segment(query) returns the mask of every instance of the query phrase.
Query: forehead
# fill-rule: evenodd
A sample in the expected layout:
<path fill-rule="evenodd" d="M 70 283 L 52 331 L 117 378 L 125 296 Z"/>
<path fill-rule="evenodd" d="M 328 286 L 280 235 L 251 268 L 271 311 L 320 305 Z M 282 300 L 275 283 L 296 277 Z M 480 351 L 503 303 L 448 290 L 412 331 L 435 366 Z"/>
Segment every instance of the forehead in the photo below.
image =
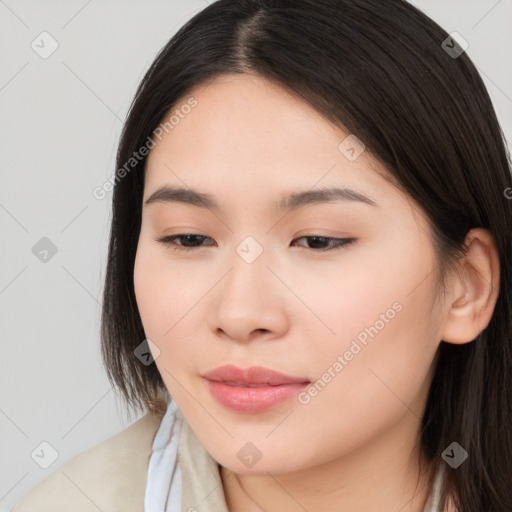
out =
<path fill-rule="evenodd" d="M 337 143 L 344 135 L 341 130 L 337 130 L 304 101 L 299 99 L 282 88 L 259 77 L 251 75 L 222 75 L 212 82 L 196 87 L 178 101 L 169 114 L 179 114 L 182 109 L 189 113 L 179 116 L 179 120 L 174 116 L 174 125 L 163 136 L 163 144 L 176 155 L 185 143 L 188 149 L 194 146 L 198 151 L 226 160 L 231 156 L 239 161 L 242 157 L 263 159 L 268 158 L 277 161 L 285 154 L 289 159 L 291 150 L 299 159 L 302 155 L 313 159 L 316 153 L 327 148 L 331 152 L 336 150 Z M 197 105 L 189 109 L 184 107 L 192 97 Z"/>
<path fill-rule="evenodd" d="M 382 176 L 390 177 L 390 173 L 366 151 L 354 160 L 350 161 L 340 149 L 340 144 L 350 135 L 328 121 L 306 102 L 275 84 L 255 75 L 223 75 L 208 83 L 193 88 L 176 103 L 163 122 L 173 117 L 173 123 L 165 129 L 148 156 L 145 183 L 145 200 L 158 186 L 175 185 L 213 191 L 218 197 L 233 192 L 242 197 L 274 194 L 283 189 L 293 190 L 335 185 L 363 189 L 369 194 L 383 186 L 392 187 Z"/>

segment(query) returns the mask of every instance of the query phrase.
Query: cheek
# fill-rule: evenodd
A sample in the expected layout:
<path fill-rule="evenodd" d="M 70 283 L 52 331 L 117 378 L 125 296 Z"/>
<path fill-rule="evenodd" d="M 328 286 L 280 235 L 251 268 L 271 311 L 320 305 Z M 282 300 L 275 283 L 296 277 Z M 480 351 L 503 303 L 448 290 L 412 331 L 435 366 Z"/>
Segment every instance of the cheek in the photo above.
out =
<path fill-rule="evenodd" d="M 170 322 L 174 317 L 172 309 L 173 305 L 172 297 L 173 291 L 173 284 L 169 274 L 155 250 L 151 248 L 150 243 L 141 239 L 138 246 L 134 267 L 134 288 L 137 305 L 147 337 L 156 341 L 162 338 L 163 334 L 171 327 Z"/>
<path fill-rule="evenodd" d="M 412 258 L 395 262 L 388 260 L 385 267 L 365 276 L 355 272 L 345 281 L 343 296 L 335 301 L 337 307 L 329 306 L 324 311 L 326 320 L 334 327 L 337 336 L 329 335 L 320 339 L 315 352 L 315 366 L 316 372 L 312 396 L 303 396 L 303 406 L 313 408 L 331 425 L 336 425 L 341 437 L 355 441 L 371 436 L 375 428 L 384 428 L 396 422 L 398 417 L 407 414 L 422 416 L 422 406 L 428 390 L 429 374 L 437 346 L 434 326 L 438 320 L 430 314 L 430 303 L 432 296 L 432 279 L 426 279 L 418 286 L 423 274 L 428 275 L 430 268 L 427 262 Z M 345 284 L 353 286 L 357 293 L 347 294 Z M 352 428 L 355 420 L 359 429 Z"/>
<path fill-rule="evenodd" d="M 192 266 L 180 265 L 172 261 L 158 248 L 152 247 L 151 242 L 141 240 L 138 247 L 134 267 L 134 288 L 137 305 L 146 336 L 158 346 L 161 356 L 155 361 L 163 377 L 166 378 L 162 365 L 174 372 L 181 367 L 179 363 L 197 357 L 197 346 L 193 346 L 193 339 L 200 339 L 201 335 L 197 331 L 199 326 L 205 324 L 197 321 L 197 316 L 202 314 L 203 301 L 200 300 L 208 288 L 205 284 L 209 280 L 204 276 L 199 276 Z"/>
<path fill-rule="evenodd" d="M 429 371 L 436 347 L 430 341 L 419 311 L 413 311 L 414 305 L 404 300 L 403 307 L 380 331 L 372 331 L 374 315 L 367 316 L 369 320 L 362 329 L 354 328 L 354 333 L 368 333 L 366 344 L 360 342 L 356 336 L 348 336 L 340 339 L 338 345 L 324 348 L 321 355 L 316 355 L 315 367 L 316 375 L 308 394 L 302 396 L 295 414 L 297 423 L 302 429 L 316 431 L 319 420 L 324 426 L 324 435 L 332 441 L 328 445 L 319 437 L 309 448 L 313 457 L 319 460 L 329 457 L 332 452 L 342 453 L 362 445 L 399 422 L 401 418 L 415 425 L 422 418 L 424 403 L 428 393 L 430 378 Z"/>
<path fill-rule="evenodd" d="M 436 331 L 440 318 L 430 311 L 433 294 L 433 254 L 416 244 L 409 244 L 396 251 L 391 246 L 388 258 L 382 250 L 370 253 L 347 266 L 349 272 L 342 266 L 326 275 L 314 275 L 308 272 L 307 285 L 302 284 L 305 301 L 321 320 L 315 338 L 314 350 L 309 349 L 308 360 L 313 361 L 317 379 L 328 372 L 337 376 L 326 387 L 330 387 L 330 399 L 342 403 L 356 396 L 367 403 L 368 397 L 393 393 L 385 386 L 396 387 L 398 392 L 410 397 L 410 391 L 420 387 L 428 371 L 437 347 Z M 338 388 L 340 393 L 346 397 L 341 400 L 336 395 Z M 325 375 L 324 381 L 329 380 L 329 375 Z M 338 356 L 344 360 L 340 365 Z"/>
<path fill-rule="evenodd" d="M 157 272 L 151 260 L 148 256 L 148 252 L 143 242 L 139 241 L 134 264 L 134 291 L 138 309 L 147 336 L 151 337 L 149 332 L 153 323 L 154 309 L 154 305 L 152 300 L 152 296 L 154 291 L 154 283 Z"/>
<path fill-rule="evenodd" d="M 326 357 L 332 359 L 350 349 L 353 341 L 357 339 L 363 348 L 377 330 L 379 338 L 387 329 L 389 324 L 397 321 L 402 307 L 400 302 L 402 298 L 400 282 L 389 261 L 385 268 L 379 268 L 378 257 L 373 262 L 371 254 L 360 256 L 356 257 L 347 257 L 335 263 L 327 265 L 311 265 L 307 273 L 298 273 L 294 276 L 289 276 L 287 281 L 308 309 L 297 308 L 298 317 L 294 320 L 299 325 L 304 322 L 304 318 L 310 318 L 308 324 L 312 326 L 309 332 L 309 338 L 314 339 L 309 349 L 316 360 L 325 364 Z"/>

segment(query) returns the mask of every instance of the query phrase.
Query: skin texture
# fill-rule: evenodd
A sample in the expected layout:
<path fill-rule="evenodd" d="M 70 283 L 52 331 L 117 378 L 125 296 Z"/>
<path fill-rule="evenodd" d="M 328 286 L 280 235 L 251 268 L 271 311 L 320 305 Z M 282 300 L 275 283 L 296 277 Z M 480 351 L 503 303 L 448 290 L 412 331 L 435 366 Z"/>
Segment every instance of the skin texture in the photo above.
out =
<path fill-rule="evenodd" d="M 134 272 L 135 293 L 145 332 L 160 352 L 155 361 L 167 388 L 205 449 L 219 462 L 229 511 L 277 510 L 282 511 L 422 511 L 428 494 L 432 469 L 422 460 L 424 471 L 419 474 L 419 428 L 433 371 L 433 360 L 441 339 L 453 343 L 470 343 L 491 319 L 499 283 L 499 262 L 493 238 L 483 229 L 472 230 L 466 239 L 471 243 L 466 265 L 472 271 L 450 276 L 444 301 L 439 291 L 430 229 L 419 205 L 390 182 L 387 170 L 366 151 L 351 162 L 337 146 L 349 135 L 328 122 L 303 100 L 259 77 L 246 75 L 221 76 L 207 86 L 195 87 L 175 108 L 193 96 L 198 104 L 158 141 L 149 154 L 145 178 L 144 201 L 161 185 L 183 186 L 211 194 L 221 205 L 219 213 L 184 203 L 154 203 L 144 206 Z M 257 364 L 316 382 L 349 348 L 359 334 L 391 310 L 395 312 L 353 358 L 306 404 L 293 398 L 260 414 L 242 414 L 224 408 L 211 395 L 201 373 L 229 363 L 245 368 Z M 379 206 L 350 201 L 315 204 L 286 213 L 271 208 L 284 194 L 334 185 L 352 188 L 372 198 Z M 253 237 L 264 251 L 250 264 L 235 251 L 247 236 Z M 188 240 L 178 239 L 176 251 L 154 240 L 158 237 L 194 233 L 208 237 L 187 242 L 192 251 L 180 249 Z M 357 239 L 350 245 L 324 252 L 333 242 L 314 245 L 305 235 Z M 236 454 L 249 441 L 261 452 L 261 459 L 249 469 Z"/>

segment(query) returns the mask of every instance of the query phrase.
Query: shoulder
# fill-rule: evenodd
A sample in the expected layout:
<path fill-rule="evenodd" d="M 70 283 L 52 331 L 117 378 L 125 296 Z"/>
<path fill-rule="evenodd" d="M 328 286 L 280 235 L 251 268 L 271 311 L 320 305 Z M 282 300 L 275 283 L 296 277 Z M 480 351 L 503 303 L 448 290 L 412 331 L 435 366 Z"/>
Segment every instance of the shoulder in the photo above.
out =
<path fill-rule="evenodd" d="M 143 510 L 144 498 L 149 460 L 152 452 L 152 443 L 161 421 L 161 415 L 147 413 L 122 431 L 87 450 L 73 457 L 32 489 L 12 508 L 10 512 L 62 512 L 72 510 L 76 512 L 109 512 L 120 511 L 127 512 Z"/>

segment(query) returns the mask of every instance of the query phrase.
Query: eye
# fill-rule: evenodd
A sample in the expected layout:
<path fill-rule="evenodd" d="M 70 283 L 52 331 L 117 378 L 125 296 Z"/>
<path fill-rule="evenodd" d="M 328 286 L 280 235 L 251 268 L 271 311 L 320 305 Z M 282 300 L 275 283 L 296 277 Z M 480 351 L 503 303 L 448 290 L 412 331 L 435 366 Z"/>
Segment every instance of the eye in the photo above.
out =
<path fill-rule="evenodd" d="M 298 240 L 305 239 L 309 240 L 310 245 L 312 243 L 313 247 L 305 247 L 313 250 L 317 251 L 327 251 L 340 249 L 349 245 L 353 243 L 357 239 L 353 238 L 339 238 L 327 237 L 315 235 L 305 236 L 295 239 Z M 334 242 L 334 244 L 329 247 L 325 248 L 319 248 L 318 245 L 322 245 L 327 242 Z"/>
<path fill-rule="evenodd" d="M 174 250 L 188 251 L 200 248 L 202 245 L 194 245 L 194 242 L 199 240 L 199 242 L 209 238 L 205 235 L 197 234 L 179 234 L 160 238 L 155 240 Z M 303 236 L 293 240 L 309 239 L 312 243 L 313 247 L 304 247 L 317 252 L 322 252 L 340 249 L 349 245 L 355 242 L 356 238 L 340 238 L 326 237 L 315 235 Z M 327 242 L 334 242 L 334 244 L 329 247 L 325 248 L 318 247 L 318 245 L 322 245 Z M 177 244 L 174 242 L 181 239 L 186 244 L 192 243 L 192 246 Z"/>
<path fill-rule="evenodd" d="M 175 250 L 180 250 L 189 251 L 197 248 L 200 246 L 194 246 L 190 247 L 176 244 L 174 240 L 181 239 L 185 240 L 185 244 L 190 242 L 194 243 L 194 240 L 201 239 L 205 239 L 210 238 L 204 235 L 196 234 L 179 234 L 177 235 L 168 236 L 156 239 L 156 241 L 161 243 Z"/>

